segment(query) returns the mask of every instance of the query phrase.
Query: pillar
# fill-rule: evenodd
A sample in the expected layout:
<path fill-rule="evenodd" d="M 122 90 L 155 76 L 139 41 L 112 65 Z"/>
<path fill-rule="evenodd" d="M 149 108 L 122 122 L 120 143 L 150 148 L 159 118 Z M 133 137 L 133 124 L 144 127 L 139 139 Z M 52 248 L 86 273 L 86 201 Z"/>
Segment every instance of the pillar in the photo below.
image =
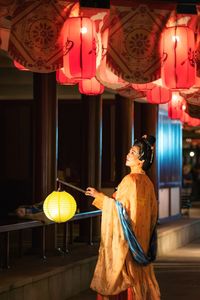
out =
<path fill-rule="evenodd" d="M 34 125 L 35 123 L 34 132 L 34 163 L 33 170 L 34 168 L 33 195 L 33 203 L 44 201 L 48 194 L 50 194 L 56 187 L 57 165 L 56 148 L 57 150 L 57 107 L 56 84 L 56 79 L 55 72 L 46 74 L 38 73 L 33 73 L 33 83 L 34 105 Z M 49 226 L 46 231 L 46 249 L 54 249 L 55 245 L 55 240 L 51 237 L 55 235 L 55 230 L 54 226 Z M 33 248 L 41 248 L 41 229 L 33 231 Z"/>
<path fill-rule="evenodd" d="M 34 141 L 35 148 L 34 151 L 35 155 L 34 156 L 34 202 L 39 202 L 44 200 L 48 194 L 52 192 L 55 188 L 56 183 L 57 165 L 56 148 L 57 150 L 57 106 L 56 85 L 56 81 L 55 72 L 47 74 L 34 73 L 33 77 L 34 91 L 34 100 L 35 104 L 34 117 L 35 124 Z"/>
<path fill-rule="evenodd" d="M 133 143 L 134 137 L 133 117 L 134 111 L 134 105 L 133 100 L 126 98 L 123 97 L 119 95 L 116 95 L 116 111 L 115 126 L 116 130 L 115 139 L 115 148 L 116 154 L 115 152 L 116 162 L 116 184 L 118 184 L 121 180 L 128 172 L 128 170 L 125 165 L 126 160 L 126 156 L 129 150 Z"/>
<path fill-rule="evenodd" d="M 102 99 L 100 95 L 96 96 L 92 96 L 82 95 L 82 115 L 81 113 L 82 121 L 82 126 L 81 137 L 82 141 L 81 154 L 81 186 L 84 190 L 89 186 L 95 187 L 98 191 L 101 187 L 101 173 L 102 151 Z M 80 211 L 86 211 L 93 210 L 96 208 L 91 206 L 93 198 L 87 197 L 83 195 L 80 200 Z M 89 231 L 88 224 L 83 219 L 84 225 L 83 227 L 81 224 L 80 235 L 82 239 L 86 239 L 88 235 Z M 96 222 L 93 222 L 94 226 L 94 235 L 99 237 L 100 231 L 100 222 L 98 217 Z"/>

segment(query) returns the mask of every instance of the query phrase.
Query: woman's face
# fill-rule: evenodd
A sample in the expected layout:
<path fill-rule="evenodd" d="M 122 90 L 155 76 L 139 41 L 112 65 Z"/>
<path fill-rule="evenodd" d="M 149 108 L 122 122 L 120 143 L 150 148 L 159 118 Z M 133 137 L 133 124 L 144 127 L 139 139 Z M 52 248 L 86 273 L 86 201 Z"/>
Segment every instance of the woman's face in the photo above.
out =
<path fill-rule="evenodd" d="M 132 146 L 130 149 L 129 153 L 127 154 L 126 161 L 126 166 L 133 167 L 131 166 L 139 165 L 137 164 L 142 161 L 139 160 L 140 155 L 139 151 L 139 147 L 137 146 Z"/>

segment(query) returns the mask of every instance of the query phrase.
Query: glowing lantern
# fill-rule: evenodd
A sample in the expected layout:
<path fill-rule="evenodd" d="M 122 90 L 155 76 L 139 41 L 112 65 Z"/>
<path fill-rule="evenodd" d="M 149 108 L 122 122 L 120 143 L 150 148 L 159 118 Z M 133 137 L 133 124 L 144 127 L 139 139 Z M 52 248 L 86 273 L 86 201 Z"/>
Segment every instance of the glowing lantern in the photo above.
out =
<path fill-rule="evenodd" d="M 188 115 L 189 114 L 184 111 L 182 115 L 181 120 L 183 123 L 186 123 L 190 126 L 200 126 L 200 119 L 196 118 L 193 118 Z"/>
<path fill-rule="evenodd" d="M 193 87 L 191 88 L 198 89 L 200 88 L 200 77 L 196 76 L 195 78 L 195 82 Z"/>
<path fill-rule="evenodd" d="M 63 37 L 63 59 L 64 71 L 65 75 L 69 78 L 85 79 L 89 79 L 95 76 L 96 70 L 96 41 L 95 34 L 96 36 L 95 23 L 91 19 L 84 17 L 71 17 L 66 20 L 62 31 Z"/>
<path fill-rule="evenodd" d="M 44 212 L 48 219 L 49 219 L 55 222 L 60 223 L 65 222 L 73 217 L 76 211 L 77 206 L 75 201 L 73 197 L 68 193 L 64 191 L 54 191 L 49 195 L 48 195 L 44 202 L 43 207 Z"/>
<path fill-rule="evenodd" d="M 168 116 L 172 119 L 181 119 L 183 111 L 186 109 L 185 100 L 184 98 L 179 95 L 179 93 L 174 93 L 173 92 L 172 97 L 171 101 L 168 104 Z"/>
<path fill-rule="evenodd" d="M 180 120 L 182 123 L 188 123 L 188 122 L 190 118 L 190 116 L 184 111 L 186 110 L 183 110 Z"/>
<path fill-rule="evenodd" d="M 62 85 L 73 85 L 77 84 L 78 80 L 74 80 L 76 79 L 66 77 L 63 71 L 63 68 L 56 70 L 56 79 L 57 83 L 58 83 Z"/>
<path fill-rule="evenodd" d="M 171 90 L 160 86 L 154 86 L 151 90 L 147 90 L 146 94 L 147 98 L 147 102 L 149 103 L 156 104 L 162 104 L 167 103 L 171 100 L 172 96 L 172 94 Z"/>
<path fill-rule="evenodd" d="M 200 119 L 194 118 L 193 118 L 189 116 L 188 122 L 187 120 L 188 125 L 193 126 L 200 126 Z"/>
<path fill-rule="evenodd" d="M 196 72 L 195 65 L 194 52 L 195 46 L 194 33 L 191 29 L 186 26 L 173 26 L 175 27 L 170 27 L 164 30 L 162 38 L 162 45 L 163 59 L 164 61 L 162 69 L 161 68 L 162 79 L 165 86 L 171 89 L 185 89 L 189 88 L 194 85 Z"/>
<path fill-rule="evenodd" d="M 95 95 L 102 94 L 104 91 L 104 86 L 97 81 L 95 77 L 91 78 L 93 79 L 84 79 L 79 82 L 79 92 L 82 94 L 91 95 Z"/>
<path fill-rule="evenodd" d="M 19 63 L 15 60 L 13 62 L 15 67 L 20 70 L 23 71 L 29 71 L 29 69 L 28 69 Z"/>

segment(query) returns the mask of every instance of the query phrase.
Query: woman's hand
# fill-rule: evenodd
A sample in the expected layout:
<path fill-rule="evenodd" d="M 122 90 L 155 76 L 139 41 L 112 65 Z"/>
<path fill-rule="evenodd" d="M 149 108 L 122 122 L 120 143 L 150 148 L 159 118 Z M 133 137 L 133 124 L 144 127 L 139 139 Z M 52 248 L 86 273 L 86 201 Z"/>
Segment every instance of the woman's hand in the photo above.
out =
<path fill-rule="evenodd" d="M 99 192 L 94 188 L 90 187 L 89 187 L 86 189 L 85 195 L 90 196 L 95 198 L 101 193 Z"/>

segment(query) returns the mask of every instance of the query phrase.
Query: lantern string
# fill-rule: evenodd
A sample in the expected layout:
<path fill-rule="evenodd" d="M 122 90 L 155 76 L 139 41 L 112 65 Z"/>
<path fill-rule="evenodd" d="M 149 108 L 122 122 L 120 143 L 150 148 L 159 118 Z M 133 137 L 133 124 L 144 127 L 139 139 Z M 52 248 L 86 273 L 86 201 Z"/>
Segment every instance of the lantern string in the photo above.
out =
<path fill-rule="evenodd" d="M 62 184 L 72 188 L 81 192 L 85 194 L 86 191 L 78 187 L 66 182 L 61 180 L 58 178 L 57 177 L 56 181 Z"/>

